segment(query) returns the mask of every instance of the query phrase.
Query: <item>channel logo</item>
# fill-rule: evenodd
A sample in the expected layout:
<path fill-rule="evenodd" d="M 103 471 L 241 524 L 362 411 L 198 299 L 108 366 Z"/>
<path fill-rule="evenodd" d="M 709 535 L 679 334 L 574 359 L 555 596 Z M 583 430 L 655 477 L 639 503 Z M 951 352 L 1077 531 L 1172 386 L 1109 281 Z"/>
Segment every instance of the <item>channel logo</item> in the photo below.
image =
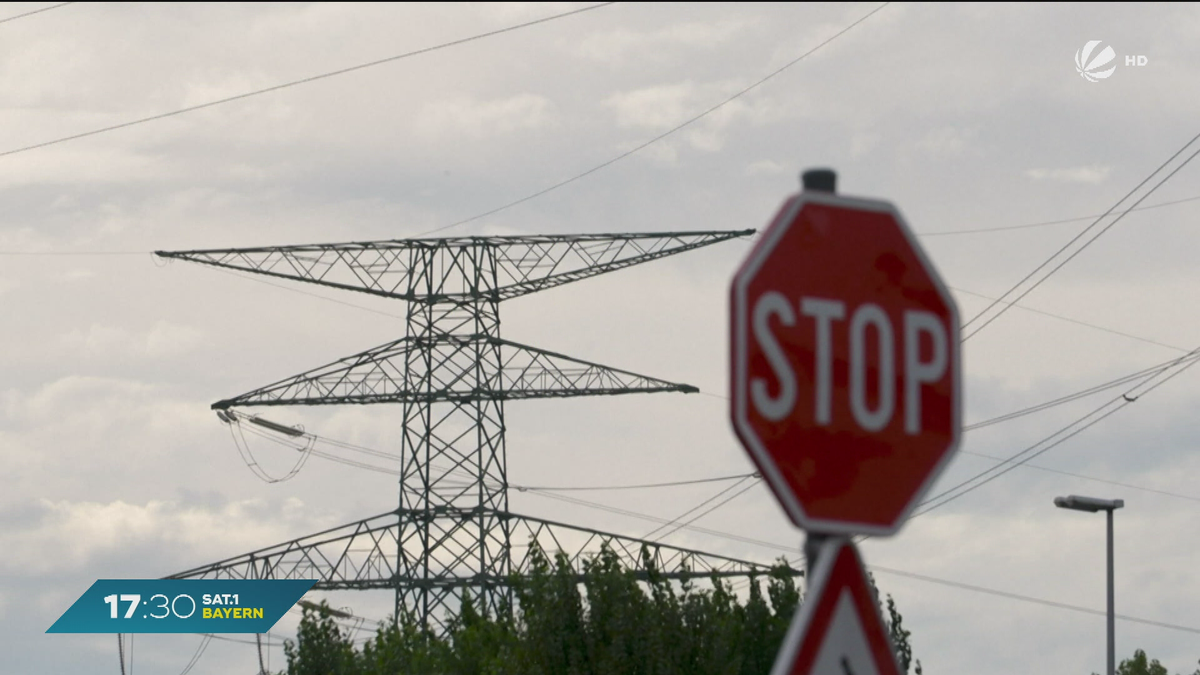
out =
<path fill-rule="evenodd" d="M 1106 45 L 1097 52 L 1097 47 L 1103 43 L 1099 40 L 1087 41 L 1084 47 L 1077 51 L 1075 57 L 1075 63 L 1077 71 L 1083 78 L 1090 82 L 1096 82 L 1108 78 L 1114 73 L 1116 66 L 1114 62 L 1116 55 L 1112 45 Z"/>

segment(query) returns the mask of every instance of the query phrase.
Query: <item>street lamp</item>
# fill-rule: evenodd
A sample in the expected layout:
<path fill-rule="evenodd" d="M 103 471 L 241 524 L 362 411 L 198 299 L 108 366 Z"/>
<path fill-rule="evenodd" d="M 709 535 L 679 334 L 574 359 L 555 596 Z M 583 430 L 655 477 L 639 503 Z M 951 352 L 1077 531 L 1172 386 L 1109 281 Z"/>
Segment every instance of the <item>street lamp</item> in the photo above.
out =
<path fill-rule="evenodd" d="M 1062 508 L 1093 513 L 1105 510 L 1107 517 L 1107 671 L 1108 675 L 1115 675 L 1115 629 L 1114 594 L 1113 512 L 1125 505 L 1122 499 L 1108 500 L 1072 495 L 1065 497 L 1056 497 L 1054 501 L 1055 506 Z"/>

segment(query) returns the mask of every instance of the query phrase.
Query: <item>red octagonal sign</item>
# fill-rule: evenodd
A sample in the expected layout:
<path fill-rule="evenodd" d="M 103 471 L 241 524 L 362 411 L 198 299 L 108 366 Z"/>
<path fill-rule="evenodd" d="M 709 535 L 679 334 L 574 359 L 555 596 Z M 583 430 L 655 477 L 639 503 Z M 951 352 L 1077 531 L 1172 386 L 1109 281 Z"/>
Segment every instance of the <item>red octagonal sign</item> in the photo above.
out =
<path fill-rule="evenodd" d="M 731 288 L 732 420 L 737 434 L 792 520 L 802 528 L 818 532 L 894 534 L 957 449 L 960 433 L 959 319 L 955 302 L 893 204 L 806 191 L 789 198 L 737 272 Z"/>

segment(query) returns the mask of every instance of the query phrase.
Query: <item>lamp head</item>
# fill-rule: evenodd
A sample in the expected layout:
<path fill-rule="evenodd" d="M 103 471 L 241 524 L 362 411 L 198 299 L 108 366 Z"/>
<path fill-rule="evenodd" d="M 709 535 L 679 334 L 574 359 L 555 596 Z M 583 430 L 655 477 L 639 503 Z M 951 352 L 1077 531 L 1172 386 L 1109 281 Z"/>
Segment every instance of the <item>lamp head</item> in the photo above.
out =
<path fill-rule="evenodd" d="M 1068 509 L 1089 512 L 1110 511 L 1124 507 L 1124 501 L 1120 499 L 1109 500 L 1073 495 L 1065 497 L 1057 497 L 1053 500 L 1056 507 Z"/>

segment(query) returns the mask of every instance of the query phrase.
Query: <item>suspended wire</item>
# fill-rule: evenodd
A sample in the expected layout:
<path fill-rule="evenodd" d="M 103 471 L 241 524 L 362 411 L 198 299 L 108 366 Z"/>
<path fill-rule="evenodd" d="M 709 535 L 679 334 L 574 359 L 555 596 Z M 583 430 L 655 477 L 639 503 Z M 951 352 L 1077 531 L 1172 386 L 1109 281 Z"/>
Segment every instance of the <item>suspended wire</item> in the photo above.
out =
<path fill-rule="evenodd" d="M 953 291 L 991 301 L 1014 306 L 1019 309 L 1049 317 L 1123 337 L 1181 352 L 1189 352 L 1189 349 L 1184 348 L 1145 338 L 1102 326 L 1082 321 L 1058 314 L 1032 308 L 981 294 L 952 286 L 947 286 Z"/>
<path fill-rule="evenodd" d="M 945 236 L 975 234 L 1033 228 L 1072 223 L 1104 217 L 1104 214 L 1077 217 L 1065 219 L 1025 224 L 971 229 L 924 232 L 914 233 L 922 237 Z M 1199 200 L 1200 196 L 1195 196 L 1187 198 L 1159 203 L 1140 207 L 1113 212 L 1121 214 L 1137 211 L 1149 210 Z"/>
<path fill-rule="evenodd" d="M 1101 616 L 1108 616 L 1106 611 L 1068 604 L 981 586 L 963 583 L 876 565 L 867 565 L 871 570 L 910 578 L 955 588 L 1038 604 L 1045 606 Z M 1114 614 L 1115 618 L 1130 622 L 1192 633 L 1200 634 L 1200 628 L 1193 627 L 1147 619 L 1121 614 Z"/>
<path fill-rule="evenodd" d="M 187 675 L 198 662 L 212 640 L 212 635 L 204 635 L 196 651 L 179 675 Z"/>
<path fill-rule="evenodd" d="M 304 78 L 269 87 L 171 111 L 31 145 L 0 152 L 0 157 L 8 156 L 163 119 L 244 99 L 337 76 L 487 38 L 605 7 L 615 3 L 605 2 L 498 29 L 385 58 Z"/>
<path fill-rule="evenodd" d="M 1190 355 L 1182 357 L 1171 364 L 1150 375 L 1124 393 L 1112 399 L 1085 415 L 1002 462 L 961 482 L 922 502 L 921 507 L 912 517 L 916 517 L 943 506 L 977 489 L 1050 450 L 1092 426 L 1186 371 L 1198 362 L 1192 356 L 1200 353 L 1198 349 Z M 1173 369 L 1175 370 L 1158 382 L 1153 381 Z M 1139 392 L 1138 388 L 1150 386 Z"/>
<path fill-rule="evenodd" d="M 869 565 L 870 570 L 911 577 L 932 583 L 1034 603 L 1057 608 L 1102 615 L 1107 613 L 1088 608 L 1056 602 L 1035 597 L 1016 594 L 980 586 L 976 586 L 939 578 L 876 565 Z M 782 551 L 791 552 L 796 551 L 796 546 L 787 546 L 772 542 L 748 538 L 740 535 L 687 525 L 686 529 L 733 541 L 750 543 Z M 605 511 L 616 512 L 640 519 L 663 522 L 665 519 L 612 507 L 606 505 L 550 493 L 537 493 L 544 497 L 565 501 Z M 1124 621 L 1200 634 L 1199 628 L 1197 628 L 1120 614 L 1115 616 Z M 801 562 L 803 558 L 794 558 L 788 564 L 792 567 Z M 733 584 L 734 588 L 748 585 L 749 581 L 740 581 Z"/>
<path fill-rule="evenodd" d="M 277 477 L 270 474 L 258 463 L 245 439 L 243 426 L 239 423 L 243 419 L 250 419 L 242 415 L 240 419 L 236 417 L 230 417 L 231 421 L 227 423 L 235 445 L 248 468 L 262 481 L 269 484 L 284 482 L 296 476 L 307 462 L 312 453 L 314 439 L 309 437 L 303 445 L 297 446 L 273 437 L 268 437 L 272 440 L 300 452 L 300 456 L 289 471 L 285 474 Z"/>
<path fill-rule="evenodd" d="M 520 491 L 549 491 L 554 492 L 577 491 L 609 491 L 656 488 L 682 486 L 749 478 L 759 476 L 756 472 L 698 479 L 653 483 L 616 485 L 598 486 L 535 486 L 513 485 L 509 486 Z"/>
<path fill-rule="evenodd" d="M 213 639 L 236 643 L 250 645 L 256 645 L 258 642 L 250 640 L 234 638 L 223 635 L 217 634 L 200 633 L 195 635 L 205 636 Z M 268 641 L 263 643 L 270 647 L 276 647 L 283 646 L 284 643 L 278 642 L 272 643 Z"/>
<path fill-rule="evenodd" d="M 645 521 L 663 524 L 671 522 L 668 518 L 654 516 L 604 504 L 556 493 L 535 491 L 530 494 L 547 498 Z M 749 544 L 784 551 L 794 551 L 794 547 L 785 547 L 773 542 L 719 531 L 693 525 L 686 525 L 683 529 Z"/>
<path fill-rule="evenodd" d="M 213 270 L 247 280 L 326 301 L 395 319 L 407 320 L 407 317 L 375 309 L 308 291 L 303 289 L 276 283 L 255 275 L 242 273 L 237 271 L 219 267 L 212 267 Z"/>
<path fill-rule="evenodd" d="M 1117 208 L 1145 185 L 1189 147 L 1200 135 L 1199 133 L 1161 164 L 1150 174 L 1101 215 L 1094 219 L 1092 223 L 1078 233 L 1046 260 L 1015 284 L 998 299 L 993 301 L 988 307 L 964 324 L 963 328 L 968 327 L 1037 273 L 1048 265 L 1059 255 L 1063 253 L 1095 227 L 1105 218 L 1114 212 Z M 1153 189 L 1141 198 L 1143 199 L 1153 193 Z M 1099 233 L 1102 235 L 1115 221 Z M 1129 210 L 1125 210 L 1117 220 L 1124 216 Z M 1186 165 L 1185 161 L 1179 168 Z M 1134 207 L 1141 201 L 1135 202 Z M 1014 303 L 1021 299 L 1017 298 Z"/>
<path fill-rule="evenodd" d="M 965 323 L 963 328 L 969 327 L 994 308 L 1062 254 L 1099 224 L 1122 204 L 1189 148 L 1200 136 L 1197 134 L 1090 225 L 1085 228 L 1037 267 L 1015 284 L 998 299 L 989 304 L 984 310 Z M 1010 304 L 1004 305 L 974 330 L 962 338 L 964 342 L 985 328 L 1011 308 L 1013 303 L 1018 302 L 1035 289 L 1124 218 L 1130 212 L 1126 210 L 1115 218 L 1048 271 L 1039 279 L 1015 297 Z M 1192 154 L 1133 203 L 1132 207 L 1136 207 L 1193 160 L 1200 150 Z"/>
<path fill-rule="evenodd" d="M 74 2 L 64 2 L 23 13 L 0 19 L 0 24 L 2 24 L 20 19 L 26 17 L 38 14 L 74 4 Z"/>
<path fill-rule="evenodd" d="M 964 427 L 968 431 L 994 425 L 1090 396 L 1156 373 L 1170 367 L 1193 363 L 1200 358 L 1200 353 L 1192 353 L 1074 393 Z M 631 489 L 647 489 L 688 485 L 758 477 L 757 472 L 690 480 L 637 484 L 594 486 L 532 486 L 509 484 L 509 488 L 522 492 L 532 492 L 542 494 L 566 491 L 613 491 Z M 1057 473 L 1070 476 L 1193 501 L 1200 501 L 1197 497 L 1075 473 L 1032 465 L 1027 468 Z M 402 472 L 320 451 L 314 448 L 309 451 L 312 455 L 351 467 L 399 477 Z M 322 443 L 386 459 L 401 460 L 398 455 L 312 433 L 305 434 Z M 463 470 L 461 482 L 442 481 L 434 491 L 445 492 L 474 487 L 477 479 Z M 257 429 L 246 429 L 251 433 L 293 450 L 299 450 L 293 444 Z M 649 533 L 646 538 L 670 526 L 710 502 L 706 501 L 673 520 L 657 520 L 662 526 Z M 964 453 L 1005 462 L 1003 458 L 964 451 Z M 484 483 L 490 490 L 501 490 L 503 485 Z M 431 465 L 434 470 L 452 474 L 442 467 Z M 411 494 L 420 495 L 421 490 L 405 489 Z M 595 503 L 581 501 L 575 502 L 594 507 Z M 727 491 L 723 490 L 711 499 L 718 498 Z M 615 513 L 629 515 L 624 511 L 615 509 Z M 1041 441 L 1047 442 L 1053 439 L 1053 435 Z M 230 410 L 229 414 L 242 415 Z"/>
<path fill-rule="evenodd" d="M 951 234 L 975 234 L 987 232 L 1000 232 L 1009 229 L 1021 229 L 1033 227 L 1041 227 L 1095 219 L 1100 216 L 1077 216 L 1070 219 L 1026 223 L 1026 225 L 1009 225 L 997 227 L 988 227 L 977 229 L 954 229 L 954 231 L 930 232 L 918 232 L 919 237 L 939 237 Z M 320 299 L 389 317 L 402 319 L 406 317 L 339 300 L 315 293 L 308 293 L 300 289 L 271 282 L 252 275 L 238 273 L 238 271 L 221 268 L 211 268 L 225 274 L 229 274 L 270 286 L 307 295 Z M 0 256 L 153 256 L 155 251 L 0 251 Z M 1019 309 L 1032 312 L 1097 329 L 1124 336 L 1152 344 L 1183 351 L 1181 347 L 1175 347 L 1107 328 L 1049 312 L 1033 309 L 1024 305 L 1015 305 Z M 1113 212 L 1120 214 L 1155 209 L 1188 202 L 1200 201 L 1200 195 L 1168 202 L 1162 202 L 1141 207 Z M 998 300 L 986 295 L 951 286 L 951 290 L 987 300 Z M 736 238 L 753 244 L 757 239 L 757 235 L 750 234 Z M 706 394 L 712 397 L 716 394 Z"/>
<path fill-rule="evenodd" d="M 123 634 L 118 634 L 118 650 L 120 665 L 120 670 L 122 675 L 126 675 L 125 663 L 123 639 Z"/>
<path fill-rule="evenodd" d="M 650 146 L 684 129 L 753 90 L 787 70 L 856 27 L 886 7 L 891 2 L 885 2 L 880 5 L 822 42 L 765 76 L 713 106 L 658 135 L 634 147 L 580 173 L 521 198 L 462 220 L 428 230 L 417 235 L 421 237 L 436 233 L 488 217 L 537 198 L 582 179 L 633 155 Z"/>
<path fill-rule="evenodd" d="M 698 514 L 687 520 L 676 524 L 670 529 L 657 537 L 656 540 L 659 541 L 675 533 L 684 527 L 692 524 L 716 510 L 726 505 L 733 500 L 757 486 L 761 480 L 755 480 L 743 488 Z"/>
<path fill-rule="evenodd" d="M 267 675 L 266 667 L 264 663 L 262 647 L 262 633 L 257 633 L 255 634 L 257 645 L 257 651 L 259 664 L 260 668 L 259 675 Z"/>
<path fill-rule="evenodd" d="M 926 500 L 914 517 L 941 506 L 1026 463 L 1095 424 L 1125 405 L 1163 384 L 1200 360 L 1200 348 L 1178 358 L 1066 396 L 968 426 L 966 430 L 982 428 L 1037 412 L 1142 379 L 1133 389 L 1110 401 L 1017 454 L 945 491 Z M 669 534 L 690 525 L 694 520 L 675 528 L 682 519 L 733 489 L 755 474 L 704 479 L 633 485 L 549 487 L 510 485 L 515 490 L 556 498 L 562 497 L 551 492 L 567 490 L 614 490 L 662 487 L 710 482 L 739 478 L 739 482 L 725 489 L 672 520 L 656 519 L 660 526 L 646 535 L 646 539 L 669 527 L 674 527 Z M 390 459 L 401 459 L 396 455 L 306 432 L 308 453 L 356 468 L 399 476 L 401 472 L 314 450 L 311 443 L 318 439 L 336 446 Z M 1197 501 L 1195 497 L 1077 474 L 1068 474 L 1076 477 L 1121 485 L 1135 489 Z M 303 449 L 257 429 L 249 429 L 250 432 L 296 451 Z M 466 474 L 462 483 L 442 482 L 451 490 L 471 488 L 476 484 L 475 477 Z M 1172 368 L 1180 369 L 1140 394 L 1133 395 L 1138 389 Z M 613 507 L 605 507 L 612 512 L 627 515 L 633 513 Z M 597 506 L 583 500 L 562 500 L 589 506 Z M 504 489 L 501 485 L 484 484 L 492 490 Z M 981 479 L 985 479 L 957 494 L 953 493 Z M 1104 413 L 1105 408 L 1118 403 L 1117 407 Z M 1030 467 L 1061 473 L 1067 473 L 1041 467 Z M 243 455 L 248 465 L 254 460 Z M 418 490 L 408 489 L 409 493 L 420 494 Z M 442 467 L 431 467 L 444 472 Z"/>
<path fill-rule="evenodd" d="M 979 422 L 964 426 L 963 431 L 970 431 L 983 428 L 1015 419 L 1078 400 L 1105 391 L 1109 390 L 1158 372 L 1166 368 L 1192 362 L 1200 359 L 1200 353 L 1193 353 L 1180 358 L 1172 359 L 1104 383 L 1051 400 Z"/>
<path fill-rule="evenodd" d="M 1200 497 L 1167 491 L 1121 482 L 1109 480 L 1083 474 L 1061 470 L 1033 464 L 1025 463 L 1022 467 L 1096 482 L 1135 490 L 1183 499 L 1191 501 L 1200 502 Z M 1005 458 L 998 456 L 971 451 L 959 450 L 963 454 L 1004 462 Z"/>
<path fill-rule="evenodd" d="M 404 459 L 399 455 L 309 432 L 302 433 L 309 443 L 299 447 L 271 433 L 259 429 L 243 428 L 239 426 L 239 432 L 243 431 L 276 443 L 292 450 L 303 452 L 335 462 L 362 469 L 401 477 L 402 471 L 345 458 L 318 450 L 313 445 L 317 442 L 381 458 L 399 461 Z M 673 487 L 759 477 L 756 472 L 686 480 L 651 483 L 590 486 L 534 486 L 509 484 L 508 488 L 523 492 L 528 491 L 613 491 Z M 461 469 L 449 470 L 431 463 L 430 468 L 448 475 L 458 471 L 463 478 L 462 482 L 441 481 L 445 485 L 454 489 L 470 487 L 476 485 L 476 477 Z M 225 413 L 240 420 L 250 418 L 243 413 L 229 410 Z M 500 484 L 484 484 L 491 489 L 501 489 Z M 249 467 L 252 460 L 247 458 L 248 451 L 242 457 Z M 296 474 L 290 471 L 288 477 Z"/>
<path fill-rule="evenodd" d="M 727 493 L 735 489 L 747 480 L 749 480 L 749 477 L 744 477 L 732 485 L 724 488 L 683 513 L 668 521 L 651 531 L 645 534 L 640 538 L 650 541 L 655 541 L 654 535 L 663 530 L 675 525 L 691 514 L 710 503 L 718 499 Z M 672 532 L 680 528 L 675 528 Z"/>

